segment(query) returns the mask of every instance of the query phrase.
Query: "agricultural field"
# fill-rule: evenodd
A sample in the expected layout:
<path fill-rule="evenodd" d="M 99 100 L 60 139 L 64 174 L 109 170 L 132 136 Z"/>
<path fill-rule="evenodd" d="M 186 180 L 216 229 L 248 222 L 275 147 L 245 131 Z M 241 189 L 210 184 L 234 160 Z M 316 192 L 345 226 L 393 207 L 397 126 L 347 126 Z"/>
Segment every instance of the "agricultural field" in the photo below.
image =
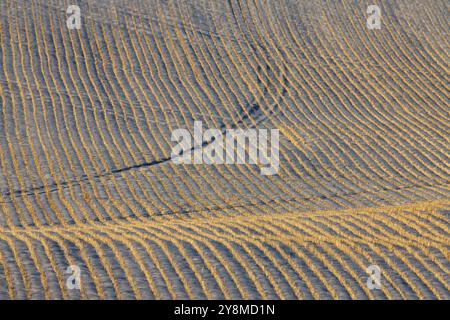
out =
<path fill-rule="evenodd" d="M 449 2 L 445 0 L 278 0 L 0 0 L 0 300 L 9 299 L 450 299 L 450 101 Z M 279 166 L 275 174 L 261 175 L 261 166 L 249 163 L 174 163 L 172 133 L 181 127 L 191 131 L 200 120 L 205 128 L 279 130 Z M 381 10 L 381 28 L 373 30 L 366 25 L 368 6 L 375 2 Z M 68 27 L 68 6 L 80 6 L 81 27 Z M 381 280 L 374 289 L 369 267 L 378 269 Z M 192 150 L 205 149 L 213 140 L 201 141 Z"/>

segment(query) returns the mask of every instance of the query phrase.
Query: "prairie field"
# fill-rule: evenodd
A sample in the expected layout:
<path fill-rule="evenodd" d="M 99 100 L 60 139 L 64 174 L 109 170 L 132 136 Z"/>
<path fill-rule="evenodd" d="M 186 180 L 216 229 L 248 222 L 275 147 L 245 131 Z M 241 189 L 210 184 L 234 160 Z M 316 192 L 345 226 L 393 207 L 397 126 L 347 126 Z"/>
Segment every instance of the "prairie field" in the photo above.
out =
<path fill-rule="evenodd" d="M 0 0 L 0 300 L 13 299 L 450 299 L 450 91 L 449 2 L 445 0 L 223 0 Z M 272 175 L 261 175 L 259 166 L 247 163 L 204 164 L 174 164 L 172 133 L 179 128 L 193 129 L 195 121 L 202 121 L 204 128 L 279 129 L 279 171 Z M 381 8 L 381 29 L 367 27 L 367 7 L 374 2 Z M 69 29 L 67 8 L 75 3 L 80 7 L 81 28 Z M 380 269 L 381 282 L 379 288 L 370 287 L 369 266 Z M 73 265 L 79 269 L 80 287 L 74 289 L 68 283 Z"/>

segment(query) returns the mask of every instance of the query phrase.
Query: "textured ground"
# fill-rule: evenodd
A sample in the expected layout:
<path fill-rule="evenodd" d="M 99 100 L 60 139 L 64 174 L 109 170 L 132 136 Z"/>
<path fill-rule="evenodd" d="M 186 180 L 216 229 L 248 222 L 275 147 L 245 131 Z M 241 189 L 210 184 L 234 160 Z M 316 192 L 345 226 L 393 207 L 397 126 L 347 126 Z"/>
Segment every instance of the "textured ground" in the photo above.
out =
<path fill-rule="evenodd" d="M 81 8 L 82 29 L 69 31 L 66 26 L 66 8 L 75 1 L 49 0 L 1 0 L 0 5 L 0 299 L 17 298 L 237 298 L 323 298 L 450 298 L 450 177 L 449 2 L 444 0 L 418 0 L 378 1 L 382 11 L 382 30 L 366 29 L 367 1 L 302 0 L 190 1 L 118 0 L 76 1 Z M 172 130 L 192 127 L 200 119 L 205 127 L 280 128 L 280 174 L 263 177 L 256 165 L 176 165 L 170 161 Z M 70 264 L 81 268 L 82 290 L 67 290 L 65 271 Z M 382 290 L 368 290 L 366 268 L 374 263 L 382 269 Z"/>

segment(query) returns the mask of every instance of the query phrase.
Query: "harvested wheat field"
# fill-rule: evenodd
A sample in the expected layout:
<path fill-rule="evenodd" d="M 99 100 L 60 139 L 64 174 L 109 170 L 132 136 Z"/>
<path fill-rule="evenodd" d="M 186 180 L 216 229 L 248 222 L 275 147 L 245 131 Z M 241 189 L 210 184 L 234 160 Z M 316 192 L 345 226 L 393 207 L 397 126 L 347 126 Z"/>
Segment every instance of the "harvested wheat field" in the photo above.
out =
<path fill-rule="evenodd" d="M 366 9 L 373 1 L 295 0 L 72 0 L 0 0 L 0 299 L 450 299 L 450 125 L 449 2 L 445 0 L 376 0 L 381 10 L 381 29 L 368 29 Z M 182 127 L 191 132 L 198 120 L 205 128 L 279 130 L 279 166 L 275 174 L 261 174 L 261 165 L 249 163 L 179 163 L 174 162 L 172 132 Z M 67 8 L 74 3 L 80 7 L 81 28 L 69 29 Z M 370 287 L 369 266 L 379 268 L 381 280 L 377 288 Z M 201 151 L 216 140 L 199 140 L 189 152 Z M 74 272 L 79 276 L 79 287 L 72 287 Z"/>

